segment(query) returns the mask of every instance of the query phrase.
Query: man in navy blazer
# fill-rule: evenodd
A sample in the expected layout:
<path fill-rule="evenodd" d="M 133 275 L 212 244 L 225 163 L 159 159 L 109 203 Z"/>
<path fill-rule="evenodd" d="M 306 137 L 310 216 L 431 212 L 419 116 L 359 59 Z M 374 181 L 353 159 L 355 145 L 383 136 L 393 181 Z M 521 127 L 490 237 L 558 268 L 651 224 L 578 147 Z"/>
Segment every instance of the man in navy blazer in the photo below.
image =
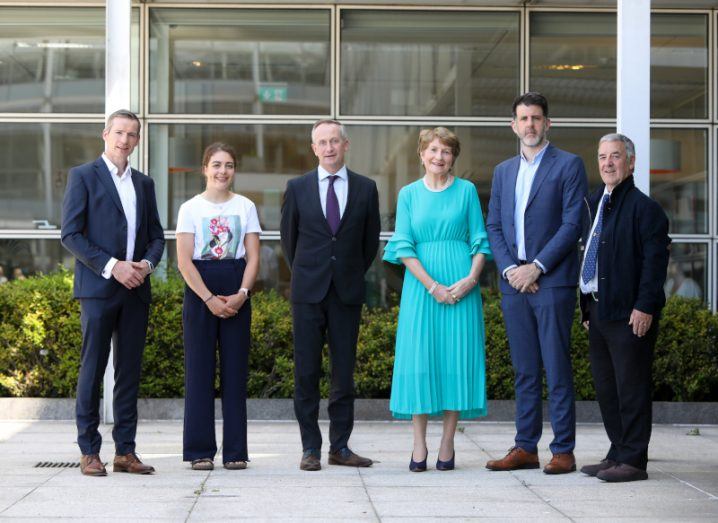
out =
<path fill-rule="evenodd" d="M 113 394 L 114 426 L 112 433 L 115 445 L 114 471 L 147 474 L 153 473 L 154 469 L 140 461 L 135 453 L 135 441 L 137 418 L 137 403 L 142 355 L 144 349 L 151 295 L 149 275 L 160 261 L 164 248 L 164 234 L 159 218 L 152 179 L 131 168 L 128 159 L 138 143 L 141 123 L 131 111 L 121 110 L 110 115 L 102 135 L 105 145 L 104 153 L 95 161 L 70 169 L 63 204 L 62 243 L 75 257 L 74 297 L 80 300 L 83 340 L 77 390 L 76 414 L 82 473 L 91 476 L 106 476 L 106 471 L 99 456 L 102 439 L 98 430 L 99 420 L 100 387 L 110 351 L 110 341 L 114 342 L 113 358 L 115 383 Z"/>
<path fill-rule="evenodd" d="M 539 467 L 537 446 L 542 430 L 542 375 L 545 368 L 549 397 L 549 409 L 554 438 L 550 445 L 553 457 L 544 468 L 544 473 L 557 474 L 575 471 L 575 408 L 570 347 L 570 334 L 576 301 L 576 287 L 578 279 L 578 241 L 581 229 L 581 214 L 587 183 L 584 165 L 579 157 L 554 147 L 546 138 L 550 124 L 547 101 L 540 93 L 530 92 L 515 98 L 512 109 L 512 128 L 520 141 L 520 155 L 500 163 L 494 171 L 487 223 L 490 242 L 501 278 L 502 308 L 515 376 L 516 414 L 516 431 L 515 444 L 504 458 L 489 461 L 486 466 L 492 470 L 513 470 Z"/>
<path fill-rule="evenodd" d="M 361 309 L 365 298 L 365 274 L 373 262 L 379 245 L 380 220 L 377 189 L 374 181 L 348 170 L 344 164 L 344 156 L 350 145 L 344 126 L 336 120 L 320 120 L 314 124 L 311 135 L 313 151 L 319 160 L 318 168 L 288 182 L 283 201 L 280 231 L 283 251 L 292 272 L 291 291 L 294 342 L 295 412 L 299 424 L 303 448 L 300 470 L 320 471 L 322 438 L 318 423 L 322 350 L 326 336 L 329 348 L 331 365 L 331 382 L 328 409 L 330 421 L 329 435 L 330 443 L 328 464 L 364 467 L 371 466 L 372 460 L 357 455 L 348 448 L 348 441 L 353 427 L 354 411 L 354 370 Z"/>

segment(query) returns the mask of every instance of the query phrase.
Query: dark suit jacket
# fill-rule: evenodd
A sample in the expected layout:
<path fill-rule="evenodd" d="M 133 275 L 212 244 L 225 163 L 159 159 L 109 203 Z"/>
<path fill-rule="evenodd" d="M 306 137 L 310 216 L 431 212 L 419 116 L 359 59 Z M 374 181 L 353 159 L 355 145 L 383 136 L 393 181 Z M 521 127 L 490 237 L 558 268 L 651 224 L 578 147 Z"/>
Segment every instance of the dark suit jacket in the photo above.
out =
<path fill-rule="evenodd" d="M 362 304 L 365 299 L 365 285 L 364 276 L 374 259 L 379 245 L 380 222 L 377 187 L 374 181 L 348 170 L 348 190 L 346 207 L 337 233 L 333 236 L 323 213 L 319 196 L 317 169 L 289 181 L 283 199 L 280 231 L 283 251 L 292 272 L 291 285 L 291 300 L 296 303 L 319 303 L 325 296 L 332 282 L 342 302 L 346 304 Z"/>
<path fill-rule="evenodd" d="M 668 235 L 669 222 L 660 205 L 635 187 L 633 176 L 629 177 L 612 190 L 610 199 L 604 210 L 598 257 L 598 313 L 602 321 L 628 320 L 633 309 L 656 316 L 665 304 L 664 286 L 669 258 L 669 246 L 671 241 Z M 582 243 L 586 244 L 605 187 L 601 186 L 585 200 Z M 588 296 L 581 295 L 581 308 L 584 321 L 588 319 Z"/>
<path fill-rule="evenodd" d="M 77 259 L 75 265 L 74 298 L 106 298 L 111 296 L 123 286 L 113 278 L 106 279 L 100 274 L 111 257 L 125 261 L 127 244 L 127 222 L 118 192 L 104 161 L 101 157 L 94 161 L 71 169 L 64 198 L 61 235 L 62 243 Z M 136 194 L 137 208 L 136 237 L 133 261 L 150 260 L 155 266 L 160 262 L 165 243 L 163 229 L 159 219 L 153 180 L 132 168 L 132 180 Z M 146 278 L 143 284 L 135 289 L 141 299 L 149 304 L 151 297 L 150 278 Z"/>
<path fill-rule="evenodd" d="M 540 276 L 538 283 L 541 288 L 564 286 L 576 286 L 578 279 L 578 257 L 577 244 L 580 234 L 583 199 L 587 191 L 587 180 L 583 161 L 577 156 L 559 149 L 549 144 L 533 180 L 524 216 L 524 232 L 526 255 L 528 262 L 538 259 L 546 269 L 546 273 Z M 500 163 L 494 170 L 487 222 L 487 228 L 492 251 L 500 274 L 509 266 L 519 264 L 514 219 L 516 181 L 520 165 L 520 155 Z M 518 292 L 500 277 L 501 292 L 512 294 Z"/>

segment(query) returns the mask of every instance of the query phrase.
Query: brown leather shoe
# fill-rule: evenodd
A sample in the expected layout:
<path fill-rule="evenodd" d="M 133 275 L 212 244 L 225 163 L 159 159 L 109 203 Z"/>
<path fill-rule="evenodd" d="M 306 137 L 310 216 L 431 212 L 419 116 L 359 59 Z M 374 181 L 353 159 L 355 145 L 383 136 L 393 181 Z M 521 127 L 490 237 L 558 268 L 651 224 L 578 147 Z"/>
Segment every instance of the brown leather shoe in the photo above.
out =
<path fill-rule="evenodd" d="M 116 455 L 113 464 L 113 472 L 123 472 L 135 474 L 153 474 L 155 471 L 154 467 L 142 463 L 135 453 L 132 452 L 122 456 Z"/>
<path fill-rule="evenodd" d="M 371 459 L 360 456 L 356 454 L 347 447 L 345 447 L 334 452 L 329 452 L 328 463 L 332 465 L 339 465 L 357 467 L 368 467 L 372 466 L 373 462 Z"/>
<path fill-rule="evenodd" d="M 319 451 L 314 449 L 308 449 L 303 452 L 303 456 L 300 462 L 300 469 L 306 471 L 317 471 L 321 470 L 321 466 L 320 455 Z"/>
<path fill-rule="evenodd" d="M 558 453 L 554 454 L 550 462 L 544 467 L 543 472 L 547 474 L 563 474 L 576 471 L 576 464 L 574 455 L 571 451 L 570 453 Z"/>
<path fill-rule="evenodd" d="M 80 470 L 83 475 L 94 476 L 106 476 L 107 472 L 98 454 L 92 454 L 90 455 L 82 455 L 80 462 Z"/>
<path fill-rule="evenodd" d="M 486 468 L 495 471 L 506 471 L 524 469 L 534 469 L 539 468 L 540 465 L 537 453 L 530 453 L 519 447 L 515 446 L 510 449 L 504 458 L 497 460 L 491 460 L 486 463 Z"/>

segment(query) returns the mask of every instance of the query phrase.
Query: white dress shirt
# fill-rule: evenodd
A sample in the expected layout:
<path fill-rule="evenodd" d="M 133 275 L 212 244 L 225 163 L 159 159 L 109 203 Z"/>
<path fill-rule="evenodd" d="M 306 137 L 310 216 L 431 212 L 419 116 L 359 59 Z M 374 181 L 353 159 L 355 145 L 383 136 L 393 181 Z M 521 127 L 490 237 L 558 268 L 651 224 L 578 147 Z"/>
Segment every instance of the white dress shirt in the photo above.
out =
<path fill-rule="evenodd" d="M 593 222 L 588 239 L 584 248 L 584 258 L 581 264 L 579 275 L 579 283 L 580 289 L 583 294 L 588 294 L 592 292 L 598 293 L 598 258 L 596 261 L 596 270 L 592 279 L 585 283 L 583 281 L 582 275 L 585 262 L 585 255 L 588 251 L 589 247 L 594 240 L 598 241 L 598 238 L 594 238 L 594 232 L 598 222 L 598 217 L 601 213 L 601 207 L 603 204 L 603 196 L 612 194 L 605 188 L 598 207 Z"/>
<path fill-rule="evenodd" d="M 531 162 L 524 155 L 522 151 L 520 155 L 520 162 L 515 189 L 515 203 L 514 218 L 516 241 L 518 256 L 519 260 L 527 260 L 525 244 L 525 225 L 524 221 L 525 213 L 532 185 L 536 174 L 549 143 L 547 142 L 543 148 L 535 155 Z M 537 258 L 533 262 L 537 264 L 544 274 L 547 270 Z M 511 265 L 505 268 L 502 275 L 506 280 L 506 273 L 511 269 L 516 267 L 516 265 Z"/>
<path fill-rule="evenodd" d="M 348 175 L 346 166 L 342 166 L 334 175 L 339 176 L 334 182 L 334 190 L 339 204 L 340 218 L 343 216 L 346 206 L 348 190 Z M 326 218 L 326 206 L 327 194 L 329 186 L 329 181 L 328 177 L 333 175 L 318 165 L 318 182 L 321 207 Z"/>
<path fill-rule="evenodd" d="M 130 262 L 133 258 L 135 245 L 137 216 L 136 207 L 136 195 L 131 175 L 131 170 L 129 162 L 125 170 L 120 176 L 118 167 L 103 153 L 102 158 L 110 171 L 111 177 L 119 194 L 124 214 L 127 221 L 127 236 L 125 260 Z M 102 272 L 102 276 L 108 280 L 113 276 L 111 272 L 118 260 L 113 257 L 108 262 Z"/>

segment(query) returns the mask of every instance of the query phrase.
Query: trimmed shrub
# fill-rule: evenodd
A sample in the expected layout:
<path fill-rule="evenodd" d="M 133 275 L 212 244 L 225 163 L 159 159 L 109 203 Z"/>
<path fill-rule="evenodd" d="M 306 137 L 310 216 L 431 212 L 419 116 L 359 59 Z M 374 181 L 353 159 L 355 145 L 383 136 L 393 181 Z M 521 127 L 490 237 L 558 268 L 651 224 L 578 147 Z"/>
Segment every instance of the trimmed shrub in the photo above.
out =
<path fill-rule="evenodd" d="M 74 395 L 79 365 L 81 334 L 78 302 L 72 299 L 72 275 L 65 269 L 52 274 L 0 285 L 0 396 L 35 397 L 70 397 Z M 669 300 L 662 316 L 654 363 L 655 400 L 718 401 L 718 315 L 712 313 L 698 301 L 673 297 Z M 274 291 L 256 293 L 252 299 L 252 319 L 248 390 L 250 397 L 274 398 L 292 398 L 294 385 L 291 308 L 289 303 Z M 184 390 L 182 323 L 183 282 L 174 274 L 165 281 L 153 280 L 153 296 L 139 393 L 143 397 L 182 397 Z M 390 395 L 398 306 L 385 309 L 365 308 L 362 315 L 357 351 L 356 382 L 357 397 L 386 398 Z M 486 364 L 488 396 L 493 399 L 510 399 L 514 397 L 513 372 L 498 294 L 486 291 L 483 296 L 486 334 Z M 594 399 L 594 389 L 587 356 L 587 333 L 580 324 L 577 309 L 573 325 L 571 350 L 577 399 Z M 325 345 L 323 361 L 324 376 L 319 384 L 324 397 L 329 391 L 329 356 Z"/>

